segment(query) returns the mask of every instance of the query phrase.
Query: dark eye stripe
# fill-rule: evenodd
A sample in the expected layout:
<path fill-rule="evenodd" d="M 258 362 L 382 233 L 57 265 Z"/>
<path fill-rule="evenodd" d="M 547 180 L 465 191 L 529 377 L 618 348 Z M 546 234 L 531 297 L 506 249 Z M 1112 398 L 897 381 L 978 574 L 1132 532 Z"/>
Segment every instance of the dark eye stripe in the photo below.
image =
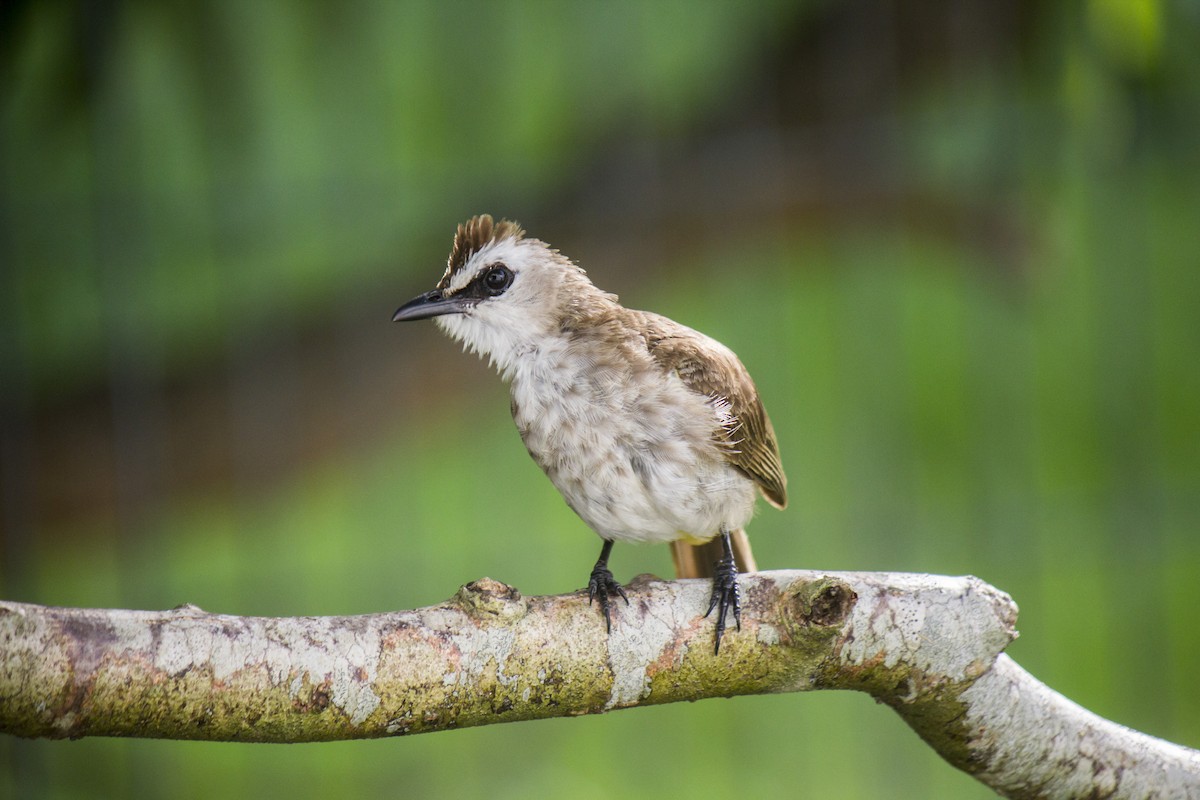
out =
<path fill-rule="evenodd" d="M 501 262 L 490 265 L 479 273 L 455 295 L 461 298 L 481 301 L 501 295 L 511 286 L 515 277 L 515 273 Z"/>

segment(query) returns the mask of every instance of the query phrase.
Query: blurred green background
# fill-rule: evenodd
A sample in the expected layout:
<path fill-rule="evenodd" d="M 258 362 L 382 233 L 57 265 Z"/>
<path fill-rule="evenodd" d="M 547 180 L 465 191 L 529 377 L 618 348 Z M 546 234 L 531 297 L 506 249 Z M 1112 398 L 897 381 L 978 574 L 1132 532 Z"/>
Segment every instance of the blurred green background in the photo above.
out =
<path fill-rule="evenodd" d="M 581 587 L 598 546 L 522 450 L 499 379 L 428 325 L 391 326 L 390 312 L 439 278 L 456 223 L 480 211 L 510 217 L 580 261 L 598 285 L 713 335 L 737 351 L 756 379 L 778 432 L 793 503 L 784 514 L 764 508 L 750 529 L 761 567 L 972 573 L 1011 593 L 1023 608 L 1013 656 L 1039 678 L 1096 713 L 1170 740 L 1200 747 L 1200 625 L 1200 146 L 1200 6 L 1183 0 L 683 3 L 5 3 L 0 6 L 0 525 L 0 597 L 47 604 L 162 609 L 187 601 L 228 614 L 351 614 L 430 605 L 485 574 L 537 595 Z M 889 710 L 853 693 L 734 699 L 380 741 L 283 746 L 104 740 L 0 742 L 0 797 L 624 796 L 988 797 L 986 790 L 939 761 Z M 671 572 L 666 548 L 617 548 L 616 576 Z"/>

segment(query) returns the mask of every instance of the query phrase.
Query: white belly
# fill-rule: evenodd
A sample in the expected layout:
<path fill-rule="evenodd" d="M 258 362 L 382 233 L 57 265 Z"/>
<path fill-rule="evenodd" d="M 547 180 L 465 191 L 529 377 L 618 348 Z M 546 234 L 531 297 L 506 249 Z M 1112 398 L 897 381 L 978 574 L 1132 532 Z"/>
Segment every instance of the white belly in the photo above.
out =
<path fill-rule="evenodd" d="M 621 368 L 563 369 L 563 362 L 542 358 L 514 371 L 511 387 L 514 417 L 526 447 L 576 513 L 604 539 L 651 542 L 681 539 L 708 540 L 724 529 L 743 527 L 752 514 L 757 491 L 752 481 L 730 465 L 712 435 L 721 422 L 719 410 L 711 400 L 688 391 L 677 375 L 633 375 Z"/>

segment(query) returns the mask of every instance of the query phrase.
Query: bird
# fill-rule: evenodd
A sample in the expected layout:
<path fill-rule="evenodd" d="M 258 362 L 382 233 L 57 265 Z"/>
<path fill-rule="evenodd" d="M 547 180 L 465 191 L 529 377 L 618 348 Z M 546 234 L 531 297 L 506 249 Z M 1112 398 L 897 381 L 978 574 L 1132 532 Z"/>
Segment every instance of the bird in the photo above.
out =
<path fill-rule="evenodd" d="M 787 506 L 786 482 L 774 429 L 748 371 L 734 353 L 718 341 L 666 317 L 621 306 L 617 296 L 594 286 L 584 269 L 540 239 L 529 237 L 518 223 L 480 214 L 457 226 L 446 269 L 435 287 L 397 308 L 393 322 L 433 318 L 438 327 L 468 350 L 488 359 L 510 387 L 510 411 L 526 449 L 573 510 L 602 540 L 601 552 L 587 583 L 589 602 L 598 604 L 610 636 L 615 599 L 630 600 L 607 566 L 614 542 L 670 543 L 678 577 L 712 577 L 712 590 L 705 618 L 717 609 L 714 654 L 719 654 L 730 611 L 740 631 L 741 601 L 737 575 L 757 569 L 743 528 L 753 515 L 758 494 L 777 509 Z"/>

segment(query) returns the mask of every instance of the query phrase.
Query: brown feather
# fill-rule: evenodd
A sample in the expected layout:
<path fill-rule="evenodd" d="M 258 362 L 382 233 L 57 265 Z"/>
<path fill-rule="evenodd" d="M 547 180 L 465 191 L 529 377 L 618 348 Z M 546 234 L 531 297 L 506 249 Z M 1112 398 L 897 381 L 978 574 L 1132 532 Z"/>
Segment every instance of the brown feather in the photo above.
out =
<path fill-rule="evenodd" d="M 725 447 L 728 461 L 757 483 L 767 501 L 781 509 L 786 506 L 786 477 L 782 469 L 775 433 L 750 376 L 736 355 L 706 336 L 659 315 L 641 312 L 648 333 L 647 345 L 652 355 L 664 369 L 675 372 L 692 391 L 727 402 L 735 424 L 716 428 L 713 433 Z M 678 578 L 705 578 L 714 576 L 714 565 L 724 556 L 721 538 L 716 537 L 704 544 L 693 545 L 681 540 L 671 543 L 672 557 Z M 729 534 L 738 572 L 754 572 L 757 568 L 746 533 L 739 529 Z"/>
<path fill-rule="evenodd" d="M 733 425 L 714 428 L 714 436 L 726 449 L 726 457 L 732 465 L 756 482 L 767 501 L 781 509 L 787 506 L 786 479 L 781 464 L 775 433 L 753 382 L 745 368 L 732 352 L 710 338 L 665 317 L 647 312 L 633 312 L 641 318 L 649 352 L 664 370 L 676 373 L 691 391 L 728 403 Z"/>
<path fill-rule="evenodd" d="M 520 239 L 525 236 L 525 230 L 517 223 L 506 219 L 496 223 L 490 215 L 484 214 L 474 217 L 458 226 L 446 270 L 438 285 L 438 289 L 444 289 L 449 283 L 453 275 L 464 267 L 471 257 L 488 244 L 508 238 Z"/>

